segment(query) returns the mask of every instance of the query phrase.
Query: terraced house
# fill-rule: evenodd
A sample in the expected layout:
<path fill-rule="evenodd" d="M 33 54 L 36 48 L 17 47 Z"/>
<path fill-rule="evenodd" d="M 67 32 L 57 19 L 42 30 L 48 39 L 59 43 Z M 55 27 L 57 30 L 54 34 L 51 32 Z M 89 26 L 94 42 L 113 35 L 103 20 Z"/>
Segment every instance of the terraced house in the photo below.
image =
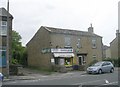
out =
<path fill-rule="evenodd" d="M 6 56 L 7 48 L 7 29 L 9 29 L 9 41 L 10 39 L 9 44 L 9 53 L 11 50 L 11 43 L 12 29 L 12 24 L 13 16 L 9 13 L 8 12 L 5 8 L 0 8 L 0 72 L 4 73 L 2 74 L 7 74 L 7 54 Z M 9 22 L 9 26 L 8 23 L 8 21 Z M 10 53 L 9 56 L 11 56 Z M 8 14 L 8 18 L 7 16 Z M 7 26 L 8 25 L 8 28 Z"/>
<path fill-rule="evenodd" d="M 111 58 L 116 58 L 116 59 L 120 58 L 120 50 L 119 52 L 120 48 L 119 50 L 120 46 L 120 34 L 119 30 L 116 30 L 116 36 L 114 40 L 110 43 L 111 56 Z"/>
<path fill-rule="evenodd" d="M 29 66 L 33 66 L 47 69 L 51 69 L 51 66 L 54 65 L 62 65 L 68 67 L 70 67 L 74 65 L 83 65 L 87 66 L 92 62 L 95 60 L 99 60 L 98 61 L 102 60 L 102 53 L 103 55 L 102 48 L 103 46 L 102 41 L 102 37 L 96 34 L 95 34 L 93 29 L 92 24 L 91 25 L 88 29 L 88 31 L 80 31 L 76 30 L 64 29 L 49 27 L 41 26 L 40 28 L 30 41 L 27 43 L 28 59 L 28 64 Z"/>

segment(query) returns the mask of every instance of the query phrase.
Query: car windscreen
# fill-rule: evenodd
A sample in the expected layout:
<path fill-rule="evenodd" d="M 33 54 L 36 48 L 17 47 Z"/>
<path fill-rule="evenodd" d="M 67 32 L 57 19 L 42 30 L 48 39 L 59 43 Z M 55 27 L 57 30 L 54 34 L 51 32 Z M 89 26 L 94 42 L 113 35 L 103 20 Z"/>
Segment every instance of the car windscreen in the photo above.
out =
<path fill-rule="evenodd" d="M 98 63 L 93 64 L 93 66 L 101 66 L 102 64 L 102 62 L 98 62 Z"/>

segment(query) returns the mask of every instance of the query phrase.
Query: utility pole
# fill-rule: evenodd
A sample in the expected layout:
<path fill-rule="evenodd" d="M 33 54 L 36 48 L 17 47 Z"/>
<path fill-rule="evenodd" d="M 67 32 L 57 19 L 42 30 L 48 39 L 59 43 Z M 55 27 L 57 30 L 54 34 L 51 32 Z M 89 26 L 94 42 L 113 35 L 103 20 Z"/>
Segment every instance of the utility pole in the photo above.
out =
<path fill-rule="evenodd" d="M 6 52 L 7 59 L 6 57 L 7 65 L 7 78 L 9 78 L 9 62 L 10 52 L 9 53 L 10 49 L 9 45 L 10 47 L 9 42 L 9 0 L 8 0 L 7 5 L 7 42 L 6 40 L 7 44 L 7 54 Z"/>

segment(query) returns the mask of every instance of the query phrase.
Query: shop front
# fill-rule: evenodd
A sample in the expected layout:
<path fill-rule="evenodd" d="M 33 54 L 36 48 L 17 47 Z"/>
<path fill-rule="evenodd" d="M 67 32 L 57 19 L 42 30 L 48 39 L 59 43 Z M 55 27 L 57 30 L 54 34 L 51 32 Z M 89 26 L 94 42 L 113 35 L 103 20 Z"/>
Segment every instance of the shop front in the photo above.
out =
<path fill-rule="evenodd" d="M 74 56 L 73 49 L 51 49 L 52 55 L 53 53 L 54 64 L 57 65 L 62 65 L 67 67 L 71 67 L 73 64 L 73 60 Z"/>

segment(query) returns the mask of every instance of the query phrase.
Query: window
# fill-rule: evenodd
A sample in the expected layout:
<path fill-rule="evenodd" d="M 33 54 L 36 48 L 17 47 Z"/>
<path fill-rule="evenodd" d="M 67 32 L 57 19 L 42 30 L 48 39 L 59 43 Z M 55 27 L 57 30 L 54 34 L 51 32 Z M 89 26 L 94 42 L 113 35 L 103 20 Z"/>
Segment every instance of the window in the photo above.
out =
<path fill-rule="evenodd" d="M 2 16 L 2 21 L 7 21 L 7 16 Z"/>
<path fill-rule="evenodd" d="M 59 63 L 59 62 L 58 58 L 55 58 L 54 60 L 56 65 L 60 64 Z"/>
<path fill-rule="evenodd" d="M 81 48 L 81 39 L 78 39 L 77 44 L 77 48 Z"/>
<path fill-rule="evenodd" d="M 93 55 L 93 59 L 96 60 L 96 55 Z"/>
<path fill-rule="evenodd" d="M 1 26 L 7 26 L 7 21 L 1 21 Z"/>
<path fill-rule="evenodd" d="M 70 37 L 65 37 L 65 46 L 70 46 L 71 45 L 71 41 Z"/>
<path fill-rule="evenodd" d="M 0 35 L 7 35 L 7 21 L 1 21 L 0 28 Z"/>
<path fill-rule="evenodd" d="M 96 39 L 94 37 L 92 40 L 92 48 L 96 48 Z"/>

